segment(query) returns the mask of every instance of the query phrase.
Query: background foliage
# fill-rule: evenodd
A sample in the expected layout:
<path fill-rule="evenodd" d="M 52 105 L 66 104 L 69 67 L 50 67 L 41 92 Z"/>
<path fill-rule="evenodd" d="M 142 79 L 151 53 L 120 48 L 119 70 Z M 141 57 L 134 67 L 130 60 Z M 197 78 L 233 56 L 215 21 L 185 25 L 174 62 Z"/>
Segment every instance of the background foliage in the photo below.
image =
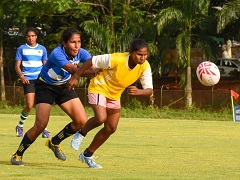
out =
<path fill-rule="evenodd" d="M 216 39 L 223 39 L 223 42 L 229 39 L 234 40 L 240 40 L 240 32 L 238 26 L 240 22 L 240 4 L 239 0 L 171 0 L 167 1 L 149 0 L 95 0 L 91 1 L 87 0 L 72 0 L 68 1 L 60 0 L 2 0 L 1 9 L 2 14 L 1 39 L 1 44 L 0 48 L 3 52 L 0 65 L 4 66 L 4 77 L 6 84 L 11 84 L 16 81 L 17 77 L 14 69 L 14 61 L 16 49 L 19 45 L 25 42 L 24 35 L 25 29 L 30 26 L 35 27 L 39 29 L 39 35 L 38 42 L 46 46 L 49 54 L 54 47 L 60 44 L 60 36 L 63 30 L 69 27 L 75 27 L 81 31 L 82 41 L 82 47 L 90 51 L 93 55 L 103 53 L 110 53 L 120 51 L 128 51 L 128 47 L 130 42 L 133 38 L 138 37 L 145 39 L 149 45 L 149 55 L 148 59 L 152 67 L 154 79 L 166 74 L 166 70 L 175 69 L 176 76 L 181 75 L 181 87 L 187 89 L 187 102 L 191 103 L 191 82 L 195 69 L 191 69 L 191 48 L 199 48 L 204 54 L 204 60 L 209 60 L 213 61 L 219 56 L 219 43 Z M 176 49 L 177 53 L 177 57 L 176 62 L 169 63 L 165 62 L 165 58 L 166 52 L 170 49 Z"/>
<path fill-rule="evenodd" d="M 119 51 L 127 51 L 130 41 L 135 37 L 140 37 L 145 39 L 150 45 L 150 55 L 149 60 L 152 65 L 154 76 L 159 77 L 159 68 L 163 66 L 164 55 L 167 49 L 176 47 L 175 40 L 181 30 L 179 22 L 169 26 L 160 34 L 157 33 L 157 28 L 163 27 L 158 23 L 157 15 L 161 10 L 172 7 L 183 7 L 187 8 L 186 4 L 192 0 L 184 0 L 180 1 L 174 0 L 167 1 L 145 0 L 122 1 L 118 0 L 113 1 L 109 0 L 82 1 L 76 0 L 67 1 L 61 0 L 26 0 L 22 1 L 16 0 L 10 1 L 2 0 L 3 14 L 3 24 L 2 28 L 4 56 L 4 65 L 6 70 L 11 72 L 6 74 L 11 75 L 10 82 L 16 78 L 13 68 L 15 51 L 18 46 L 26 41 L 23 36 L 25 28 L 31 26 L 39 28 L 39 36 L 38 41 L 47 47 L 49 52 L 60 43 L 60 36 L 63 30 L 69 27 L 74 27 L 80 30 L 82 34 L 82 46 L 87 49 L 93 54 L 108 53 Z M 222 0 L 206 0 L 205 3 L 209 3 L 208 13 L 203 17 L 196 14 L 197 20 L 195 24 L 200 21 L 206 23 L 197 28 L 193 29 L 194 37 L 197 35 L 201 37 L 200 39 L 205 40 L 205 44 L 213 48 L 212 41 L 208 41 L 201 35 L 208 36 L 222 37 L 225 39 L 239 39 L 239 31 L 236 25 L 239 21 L 233 18 L 228 21 L 227 32 L 222 28 L 221 34 L 217 32 L 217 11 L 215 7 L 221 7 L 228 1 Z M 216 56 L 216 49 L 212 48 L 212 50 L 206 53 L 214 52 L 212 56 Z M 199 41 L 196 40 L 194 44 L 197 45 Z"/>

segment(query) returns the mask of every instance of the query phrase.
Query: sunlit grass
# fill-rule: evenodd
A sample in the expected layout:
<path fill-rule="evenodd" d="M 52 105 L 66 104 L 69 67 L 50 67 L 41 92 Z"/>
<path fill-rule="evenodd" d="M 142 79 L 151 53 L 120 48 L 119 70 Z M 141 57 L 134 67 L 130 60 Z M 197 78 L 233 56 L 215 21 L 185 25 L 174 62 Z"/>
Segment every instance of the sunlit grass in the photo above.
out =
<path fill-rule="evenodd" d="M 121 112 L 121 117 L 124 118 L 144 118 L 165 119 L 176 119 L 184 120 L 188 119 L 191 120 L 195 120 L 226 121 L 232 121 L 232 112 L 231 108 L 225 109 L 220 109 L 217 111 L 213 111 L 210 109 L 206 110 L 194 108 L 187 110 L 164 108 L 160 109 L 158 108 L 154 108 L 150 106 L 148 107 L 143 107 L 139 106 L 139 107 L 133 109 L 130 107 L 131 108 L 122 107 Z M 0 107 L 0 114 L 14 114 L 19 115 L 23 108 L 22 106 L 13 106 L 11 107 Z M 66 115 L 57 105 L 56 106 L 52 106 L 51 113 L 51 115 L 64 116 Z M 85 109 L 89 117 L 93 116 L 93 110 L 89 107 L 85 107 Z M 29 113 L 32 115 L 36 114 L 35 113 L 35 109 L 31 109 L 33 110 Z"/>
<path fill-rule="evenodd" d="M 239 179 L 240 175 L 240 154 L 238 153 L 240 148 L 240 124 L 226 121 L 183 120 L 179 120 L 144 118 L 121 118 L 117 132 L 94 154 L 98 157 L 96 161 L 103 166 L 103 169 L 91 169 L 77 159 L 79 155 L 89 144 L 98 129 L 91 131 L 85 139 L 79 151 L 73 151 L 70 146 L 71 137 L 61 143 L 63 150 L 67 157 L 66 161 L 62 162 L 56 159 L 52 152 L 45 145 L 46 139 L 39 137 L 34 143 L 26 152 L 23 158 L 25 166 L 21 167 L 15 166 L 10 164 L 11 155 L 15 152 L 22 138 L 17 138 L 15 134 L 15 128 L 19 115 L 1 114 L 0 138 L 1 140 L 0 153 L 0 175 L 1 179 Z M 51 116 L 48 128 L 53 136 L 71 120 L 66 116 Z M 25 131 L 33 125 L 34 115 L 31 115 L 25 124 Z"/>

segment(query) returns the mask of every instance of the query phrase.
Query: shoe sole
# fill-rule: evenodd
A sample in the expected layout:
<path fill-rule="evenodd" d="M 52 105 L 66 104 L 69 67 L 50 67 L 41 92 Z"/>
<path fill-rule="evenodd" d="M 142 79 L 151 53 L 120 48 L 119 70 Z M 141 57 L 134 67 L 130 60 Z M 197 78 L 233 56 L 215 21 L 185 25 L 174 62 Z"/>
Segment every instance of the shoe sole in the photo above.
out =
<path fill-rule="evenodd" d="M 50 149 L 51 149 L 57 159 L 61 161 L 65 161 L 66 160 L 66 156 L 65 159 L 62 159 L 56 156 L 55 152 L 49 147 L 49 143 L 51 143 L 50 139 L 49 141 L 48 139 L 45 144 L 45 146 L 46 146 Z"/>
<path fill-rule="evenodd" d="M 14 163 L 14 162 L 11 157 L 11 164 L 14 165 L 20 166 L 24 166 L 23 161 L 22 164 L 20 164 Z"/>
<path fill-rule="evenodd" d="M 12 165 L 20 166 L 24 166 L 24 164 L 18 165 L 20 164 L 15 164 L 11 162 Z"/>
<path fill-rule="evenodd" d="M 50 135 L 49 137 L 45 135 L 42 135 L 42 138 L 50 138 Z"/>
<path fill-rule="evenodd" d="M 86 164 L 89 168 L 94 169 L 101 169 L 102 168 L 101 164 L 100 167 L 90 167 L 85 160 L 86 159 L 82 156 L 85 156 L 81 153 L 79 157 L 79 160 L 81 160 L 81 162 Z"/>

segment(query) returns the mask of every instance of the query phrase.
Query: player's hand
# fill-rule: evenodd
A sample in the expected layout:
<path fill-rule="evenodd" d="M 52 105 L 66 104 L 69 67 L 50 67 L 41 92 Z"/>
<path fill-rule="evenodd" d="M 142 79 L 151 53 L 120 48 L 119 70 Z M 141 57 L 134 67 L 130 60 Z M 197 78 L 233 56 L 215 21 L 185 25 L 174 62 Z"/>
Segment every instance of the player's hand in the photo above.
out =
<path fill-rule="evenodd" d="M 100 69 L 96 69 L 92 70 L 92 76 L 90 77 L 94 77 L 98 75 L 102 70 L 99 68 Z"/>
<path fill-rule="evenodd" d="M 95 76 L 99 74 L 102 70 L 103 69 L 99 69 L 95 70 Z"/>
<path fill-rule="evenodd" d="M 69 90 L 74 90 L 74 88 L 77 84 L 78 82 L 78 78 L 75 78 L 75 76 L 73 76 L 68 80 L 67 85 L 68 83 L 68 90 L 71 91 Z"/>
<path fill-rule="evenodd" d="M 23 84 L 30 84 L 29 80 L 23 76 L 20 78 Z"/>
<path fill-rule="evenodd" d="M 129 86 L 127 89 L 128 94 L 131 95 L 138 95 L 138 93 L 139 89 L 135 86 Z"/>

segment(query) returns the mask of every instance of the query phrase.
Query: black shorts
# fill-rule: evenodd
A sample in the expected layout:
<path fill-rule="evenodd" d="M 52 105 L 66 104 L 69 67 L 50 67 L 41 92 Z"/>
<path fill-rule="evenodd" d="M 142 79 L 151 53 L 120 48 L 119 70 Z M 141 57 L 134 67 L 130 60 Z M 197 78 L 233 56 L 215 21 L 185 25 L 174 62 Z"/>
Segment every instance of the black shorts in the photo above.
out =
<path fill-rule="evenodd" d="M 74 89 L 69 91 L 67 86 L 66 84 L 60 85 L 50 85 L 40 80 L 36 80 L 35 87 L 36 91 L 35 92 L 35 102 L 36 104 L 43 103 L 47 103 L 52 105 L 54 102 L 59 105 L 70 100 L 78 97 Z"/>
<path fill-rule="evenodd" d="M 28 94 L 29 93 L 35 93 L 35 81 L 37 80 L 29 80 L 30 84 L 23 84 L 24 95 Z"/>

